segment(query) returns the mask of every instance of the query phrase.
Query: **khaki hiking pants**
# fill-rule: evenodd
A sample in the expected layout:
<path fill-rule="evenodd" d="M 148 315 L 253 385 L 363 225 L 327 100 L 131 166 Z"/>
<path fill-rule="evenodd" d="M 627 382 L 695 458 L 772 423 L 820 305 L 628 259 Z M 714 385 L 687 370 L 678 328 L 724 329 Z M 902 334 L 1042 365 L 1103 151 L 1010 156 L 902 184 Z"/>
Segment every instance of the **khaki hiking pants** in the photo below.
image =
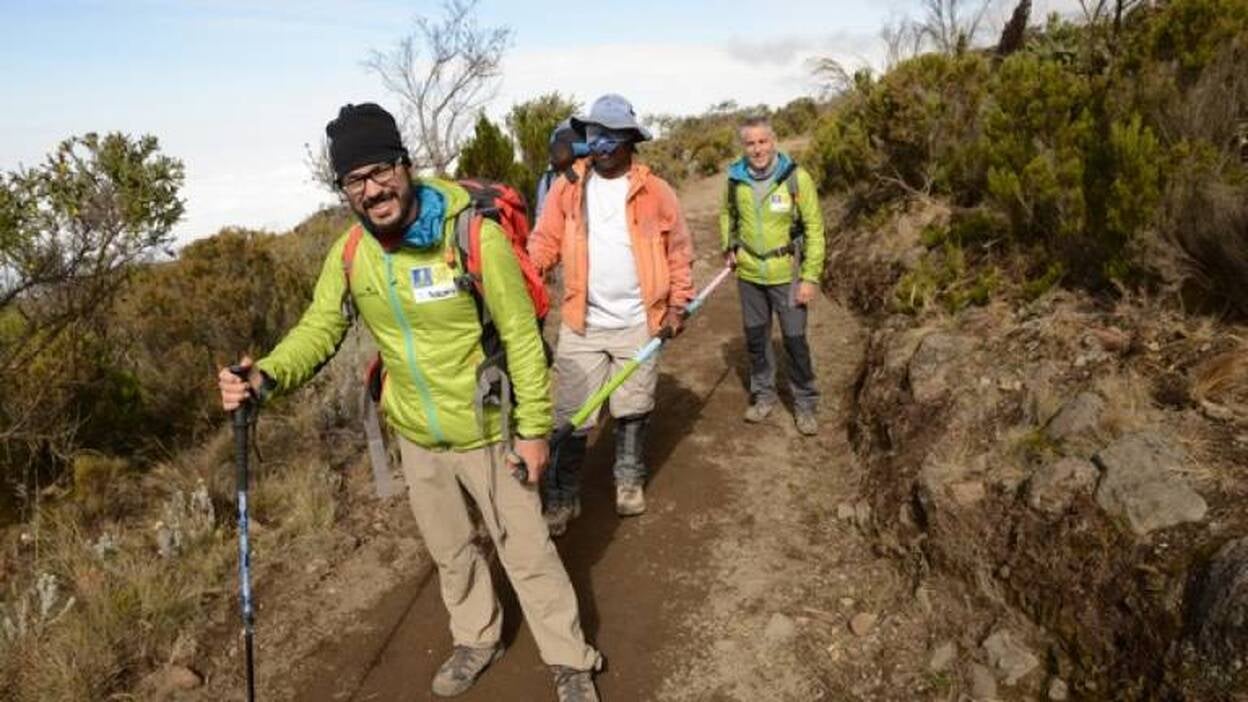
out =
<path fill-rule="evenodd" d="M 463 493 L 469 494 L 480 509 L 505 570 L 513 586 L 544 663 L 582 670 L 596 667 L 600 654 L 586 642 L 580 626 L 576 595 L 542 517 L 538 494 L 534 488 L 520 483 L 506 470 L 501 443 L 471 451 L 429 451 L 399 436 L 403 468 L 408 485 L 410 502 L 420 531 L 438 571 L 442 597 L 448 611 L 454 644 L 482 648 L 496 644 L 501 637 L 502 613 L 492 582 L 489 565 L 474 541 L 475 531 Z M 490 470 L 497 471 L 491 488 Z"/>
<path fill-rule="evenodd" d="M 556 379 L 555 404 L 556 424 L 561 425 L 568 421 L 595 392 L 651 339 L 647 325 L 643 323 L 626 329 L 587 329 L 583 336 L 564 325 L 560 328 L 555 357 L 555 371 Z M 608 399 L 611 416 L 618 418 L 647 414 L 653 410 L 658 377 L 658 361 L 661 351 L 641 365 Z M 597 411 L 580 429 L 586 432 L 596 424 Z"/>

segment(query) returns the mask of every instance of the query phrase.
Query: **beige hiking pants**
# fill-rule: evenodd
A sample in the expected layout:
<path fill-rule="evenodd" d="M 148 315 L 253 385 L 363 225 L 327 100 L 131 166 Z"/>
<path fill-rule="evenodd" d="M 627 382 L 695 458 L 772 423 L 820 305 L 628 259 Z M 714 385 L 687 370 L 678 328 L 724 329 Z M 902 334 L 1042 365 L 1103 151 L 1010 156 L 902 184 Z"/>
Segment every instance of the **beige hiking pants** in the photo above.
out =
<path fill-rule="evenodd" d="M 556 389 L 555 394 L 556 424 L 565 424 L 595 392 L 651 339 L 647 325 L 643 323 L 630 328 L 617 330 L 588 328 L 583 336 L 565 325 L 561 326 L 555 356 Z M 658 359 L 659 353 L 640 366 L 608 399 L 611 415 L 618 418 L 644 414 L 653 410 L 658 377 Z M 597 412 L 581 427 L 586 431 L 595 425 Z"/>
<path fill-rule="evenodd" d="M 596 667 L 600 654 L 586 643 L 580 625 L 576 595 L 541 515 L 540 502 L 535 488 L 518 482 L 505 468 L 501 444 L 465 452 L 427 450 L 400 437 L 402 463 L 409 490 L 409 499 L 420 531 L 438 571 L 442 597 L 449 613 L 454 644 L 484 648 L 500 641 L 502 612 L 495 593 L 488 564 L 474 541 L 474 529 L 464 497 L 465 491 L 479 507 L 545 664 L 584 670 Z M 497 472 L 491 488 L 491 458 Z"/>

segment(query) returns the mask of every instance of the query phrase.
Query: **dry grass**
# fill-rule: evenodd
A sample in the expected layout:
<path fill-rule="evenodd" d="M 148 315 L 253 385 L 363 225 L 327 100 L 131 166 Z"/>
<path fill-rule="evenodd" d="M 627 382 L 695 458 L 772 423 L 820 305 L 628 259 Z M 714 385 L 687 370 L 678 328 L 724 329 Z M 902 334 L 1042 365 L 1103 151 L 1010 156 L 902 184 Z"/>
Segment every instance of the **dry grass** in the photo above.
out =
<path fill-rule="evenodd" d="M 0 653 L 0 668 L 16 674 L 7 694 L 11 700 L 99 700 L 130 685 L 145 667 L 168 659 L 184 627 L 191 624 L 205 599 L 222 588 L 230 570 L 232 553 L 222 538 L 207 537 L 203 543 L 188 544 L 186 553 L 173 561 L 157 557 L 150 535 L 141 527 L 118 531 L 111 548 L 101 550 L 69 513 L 52 509 L 42 516 L 39 528 L 40 556 L 34 567 L 38 573 L 55 579 L 62 603 L 73 597 L 73 604 L 57 619 L 43 623 L 7 641 Z M 10 603 L 24 596 L 24 588 L 12 587 L 5 597 Z"/>
<path fill-rule="evenodd" d="M 1248 344 L 1240 342 L 1235 348 L 1214 355 L 1192 370 L 1192 397 L 1197 400 L 1212 402 L 1229 407 L 1241 413 L 1248 412 Z"/>
<path fill-rule="evenodd" d="M 1101 416 L 1099 438 L 1107 442 L 1123 434 L 1156 426 L 1159 416 L 1151 395 L 1150 384 L 1131 371 L 1120 373 L 1109 373 L 1098 376 L 1092 385 L 1105 401 L 1104 411 Z"/>
<path fill-rule="evenodd" d="M 24 600 L 27 624 L 22 632 L 5 637 L 0 626 L 0 701 L 19 702 L 50 700 L 101 700 L 127 694 L 149 671 L 172 662 L 190 666 L 199 641 L 210 635 L 212 623 L 236 616 L 236 553 L 232 442 L 226 429 L 198 449 L 153 469 L 144 476 L 126 475 L 107 487 L 110 493 L 133 492 L 144 509 L 114 520 L 111 510 L 85 509 L 72 499 L 45 507 L 30 529 L 36 541 L 25 549 L 26 571 L 0 594 L 0 621 L 13 618 Z M 251 497 L 258 524 L 253 534 L 253 553 L 264 558 L 260 571 L 299 563 L 321 547 L 334 526 L 340 478 L 322 455 L 323 407 L 303 402 L 292 415 L 266 417 L 260 433 L 267 459 L 257 469 Z M 50 614 L 42 614 L 35 582 L 42 573 L 55 578 L 56 592 Z M 172 554 L 160 556 L 161 542 L 174 545 Z M 58 617 L 63 608 L 72 596 L 74 602 Z M 189 496 L 200 489 L 199 501 Z"/>

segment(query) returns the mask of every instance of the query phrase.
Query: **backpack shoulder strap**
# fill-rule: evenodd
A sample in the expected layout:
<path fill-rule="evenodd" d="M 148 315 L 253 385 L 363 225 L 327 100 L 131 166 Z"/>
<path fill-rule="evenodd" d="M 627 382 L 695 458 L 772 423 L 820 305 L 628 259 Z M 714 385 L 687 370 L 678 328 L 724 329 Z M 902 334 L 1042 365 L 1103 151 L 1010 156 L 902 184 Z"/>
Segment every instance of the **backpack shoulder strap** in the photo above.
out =
<path fill-rule="evenodd" d="M 734 248 L 738 244 L 740 237 L 740 211 L 736 196 L 736 191 L 739 183 L 732 178 L 728 176 L 726 188 L 726 201 L 729 213 L 730 224 L 729 225 L 729 248 Z"/>
<path fill-rule="evenodd" d="M 356 253 L 364 232 L 362 226 L 357 223 L 351 227 L 348 233 L 347 238 L 342 251 L 342 267 L 350 290 L 350 284 L 354 261 Z"/>
<path fill-rule="evenodd" d="M 800 229 L 804 231 L 802 224 L 802 216 L 799 204 L 799 193 L 798 166 L 793 164 L 785 180 L 791 201 L 791 209 L 794 222 L 793 228 L 796 231 Z"/>
<path fill-rule="evenodd" d="M 342 266 L 346 284 L 342 304 L 342 310 L 345 317 L 352 322 L 356 319 L 357 311 L 354 305 L 352 295 L 352 275 L 354 262 L 357 251 L 364 234 L 362 226 L 357 223 L 349 231 L 342 252 Z"/>

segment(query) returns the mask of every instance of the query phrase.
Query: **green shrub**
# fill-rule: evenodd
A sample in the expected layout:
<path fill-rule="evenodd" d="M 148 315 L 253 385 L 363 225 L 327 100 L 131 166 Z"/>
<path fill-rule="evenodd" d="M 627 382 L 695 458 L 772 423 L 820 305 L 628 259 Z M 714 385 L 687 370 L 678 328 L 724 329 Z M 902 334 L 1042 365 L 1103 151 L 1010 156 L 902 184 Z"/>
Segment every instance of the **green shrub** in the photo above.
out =
<path fill-rule="evenodd" d="M 818 117 L 818 106 L 815 100 L 809 97 L 801 97 L 790 102 L 776 112 L 772 117 L 772 123 L 778 139 L 784 139 L 809 133 L 814 125 Z"/>
<path fill-rule="evenodd" d="M 1248 0 L 1182 0 L 1129 13 L 1120 25 L 1078 26 L 1051 16 L 1044 30 L 1031 34 L 1024 49 L 994 63 L 980 54 L 923 55 L 902 63 L 876 80 L 862 74 L 833 111 L 820 118 L 805 161 L 825 190 L 843 192 L 851 216 L 863 218 L 891 203 L 915 197 L 935 196 L 955 206 L 948 228 L 923 233 L 928 248 L 983 246 L 1032 257 L 1021 270 L 1042 271 L 1023 288 L 1032 291 L 1060 282 L 1106 291 L 1118 284 L 1148 285 L 1157 278 L 1144 237 L 1163 229 L 1205 268 L 1204 277 L 1227 280 L 1239 257 L 1223 255 L 1217 240 L 1235 240 L 1238 223 L 1233 168 L 1219 166 L 1206 182 L 1215 197 L 1198 197 L 1196 188 L 1170 186 L 1176 166 L 1184 151 L 1199 143 L 1219 154 L 1221 164 L 1235 164 L 1248 110 L 1248 76 L 1242 69 L 1248 54 Z M 1211 241 L 1198 242 L 1178 231 L 1180 213 L 1199 200 L 1218 209 L 1215 228 L 1189 227 Z M 923 299 L 925 291 L 945 288 L 938 271 L 917 271 L 904 282 L 901 299 Z M 972 266 L 989 264 L 976 247 Z"/>
<path fill-rule="evenodd" d="M 510 184 L 514 184 L 526 170 L 515 161 L 516 154 L 513 142 L 482 113 L 478 118 L 472 138 L 467 141 L 460 152 L 456 168 L 456 178 L 472 177 Z"/>
<path fill-rule="evenodd" d="M 578 105 L 574 100 L 564 97 L 557 91 L 514 105 L 506 118 L 506 124 L 520 150 L 522 168 L 517 170 L 515 186 L 527 198 L 534 198 L 536 194 L 536 184 L 549 165 L 549 140 L 554 128 L 578 109 Z"/>

